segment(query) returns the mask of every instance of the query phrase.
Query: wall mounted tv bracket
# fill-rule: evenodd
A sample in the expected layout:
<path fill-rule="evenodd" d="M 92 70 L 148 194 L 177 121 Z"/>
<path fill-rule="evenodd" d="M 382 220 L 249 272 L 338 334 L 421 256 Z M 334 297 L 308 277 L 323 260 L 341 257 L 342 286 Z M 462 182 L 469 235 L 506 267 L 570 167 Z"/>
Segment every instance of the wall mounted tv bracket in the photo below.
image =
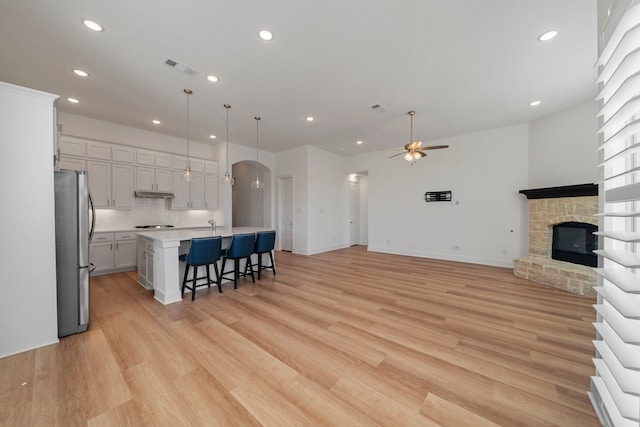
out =
<path fill-rule="evenodd" d="M 426 202 L 436 202 L 445 201 L 449 202 L 452 201 L 452 192 L 450 191 L 437 191 L 433 192 L 426 192 L 424 196 Z"/>

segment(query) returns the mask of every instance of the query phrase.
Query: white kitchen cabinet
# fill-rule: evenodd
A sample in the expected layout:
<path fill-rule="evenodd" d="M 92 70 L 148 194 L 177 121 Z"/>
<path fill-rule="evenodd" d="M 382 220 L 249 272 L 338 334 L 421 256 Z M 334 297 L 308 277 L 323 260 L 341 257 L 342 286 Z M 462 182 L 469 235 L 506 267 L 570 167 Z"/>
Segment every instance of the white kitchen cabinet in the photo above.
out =
<path fill-rule="evenodd" d="M 153 166 L 161 168 L 165 168 L 169 169 L 172 168 L 172 157 L 170 154 L 148 150 L 136 149 L 136 162 L 138 165 Z"/>
<path fill-rule="evenodd" d="M 134 185 L 133 167 L 128 165 L 93 161 L 87 161 L 87 166 L 89 186 L 93 196 L 95 208 L 129 209 L 133 208 L 134 201 L 133 197 Z"/>
<path fill-rule="evenodd" d="M 90 256 L 90 261 L 95 267 L 93 270 L 92 275 L 103 274 L 113 269 L 114 258 L 113 247 L 113 240 L 114 236 L 113 233 L 95 233 L 90 244 L 89 252 Z"/>
<path fill-rule="evenodd" d="M 146 167 L 137 166 L 136 169 L 136 190 L 159 191 L 169 192 L 173 191 L 173 171 L 166 169 L 161 169 Z"/>
<path fill-rule="evenodd" d="M 120 209 L 132 209 L 134 204 L 134 171 L 132 166 L 117 164 L 112 164 L 112 198 L 113 200 L 112 207 Z"/>
<path fill-rule="evenodd" d="M 191 173 L 191 181 L 187 181 L 184 176 L 183 172 L 179 171 L 174 171 L 174 190 L 173 209 L 179 210 L 198 209 L 206 209 L 205 200 L 205 182 L 204 175 L 199 173 Z"/>
<path fill-rule="evenodd" d="M 117 145 L 113 145 L 111 149 L 112 161 L 122 163 L 127 163 L 131 164 L 134 160 L 134 152 L 133 148 L 125 146 Z"/>
<path fill-rule="evenodd" d="M 210 174 L 217 175 L 218 171 L 218 164 L 217 162 L 205 161 L 204 164 L 204 170 L 206 174 Z"/>
<path fill-rule="evenodd" d="M 205 160 L 190 157 L 190 158 L 178 156 L 174 156 L 173 165 L 174 169 L 179 170 L 185 170 L 188 160 L 190 161 L 191 167 L 192 172 L 201 172 L 201 173 L 205 172 Z"/>
<path fill-rule="evenodd" d="M 141 165 L 155 166 L 155 152 L 147 150 L 143 150 L 137 149 L 136 152 L 136 164 Z"/>
<path fill-rule="evenodd" d="M 81 171 L 86 169 L 86 162 L 84 159 L 80 159 L 71 157 L 60 157 L 59 164 L 60 169 L 77 170 Z"/>
<path fill-rule="evenodd" d="M 89 188 L 92 194 L 95 208 L 106 208 L 111 207 L 111 164 L 100 162 L 88 161 L 87 166 Z"/>
<path fill-rule="evenodd" d="M 204 175 L 193 173 L 190 183 L 190 198 L 191 203 L 190 208 L 193 209 L 205 209 L 205 184 Z"/>
<path fill-rule="evenodd" d="M 154 256 L 155 256 L 152 239 L 138 236 L 137 249 L 138 255 L 137 259 L 138 271 L 138 283 L 146 289 L 150 290 L 154 290 Z"/>
<path fill-rule="evenodd" d="M 172 156 L 169 154 L 158 152 L 156 152 L 155 159 L 155 166 L 159 168 L 163 168 L 170 169 L 172 166 Z"/>
<path fill-rule="evenodd" d="M 87 158 L 111 161 L 111 146 L 110 144 L 93 141 L 87 141 L 86 146 L 86 154 Z"/>
<path fill-rule="evenodd" d="M 137 264 L 137 254 L 136 249 L 137 245 L 136 234 L 132 232 L 121 232 L 115 233 L 114 262 L 113 268 L 117 270 L 132 268 L 135 268 Z"/>
<path fill-rule="evenodd" d="M 205 208 L 209 210 L 216 210 L 218 207 L 218 179 L 217 175 L 204 175 L 205 204 Z"/>
<path fill-rule="evenodd" d="M 59 141 L 59 146 L 60 154 L 70 156 L 85 157 L 86 153 L 86 142 L 83 140 L 71 137 L 66 136 L 62 136 Z"/>
<path fill-rule="evenodd" d="M 90 260 L 96 266 L 91 275 L 98 275 L 135 269 L 137 265 L 137 241 L 135 232 L 118 232 L 116 233 L 95 233 L 90 244 Z"/>

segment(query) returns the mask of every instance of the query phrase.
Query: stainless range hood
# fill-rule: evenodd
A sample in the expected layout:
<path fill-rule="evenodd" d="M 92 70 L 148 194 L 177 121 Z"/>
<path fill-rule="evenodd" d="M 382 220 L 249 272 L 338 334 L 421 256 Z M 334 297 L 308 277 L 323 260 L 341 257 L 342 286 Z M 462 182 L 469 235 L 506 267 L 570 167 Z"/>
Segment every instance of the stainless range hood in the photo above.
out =
<path fill-rule="evenodd" d="M 135 194 L 135 197 L 146 198 L 158 198 L 169 199 L 174 198 L 174 194 L 170 192 L 152 191 L 150 191 L 136 190 L 134 194 Z"/>

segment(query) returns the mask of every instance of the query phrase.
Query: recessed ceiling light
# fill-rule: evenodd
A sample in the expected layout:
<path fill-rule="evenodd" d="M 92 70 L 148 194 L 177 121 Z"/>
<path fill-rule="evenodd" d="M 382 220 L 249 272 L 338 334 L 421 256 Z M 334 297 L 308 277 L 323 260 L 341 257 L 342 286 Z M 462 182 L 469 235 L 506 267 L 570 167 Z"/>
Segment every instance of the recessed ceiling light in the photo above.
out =
<path fill-rule="evenodd" d="M 74 69 L 73 72 L 77 75 L 83 77 L 87 77 L 89 74 L 86 72 L 82 70 L 78 69 Z"/>
<path fill-rule="evenodd" d="M 541 104 L 541 101 L 539 100 L 534 100 L 529 103 L 530 106 L 537 106 Z"/>
<path fill-rule="evenodd" d="M 69 97 L 66 98 L 68 102 L 73 103 L 79 103 L 79 100 L 75 98 Z"/>
<path fill-rule="evenodd" d="M 156 125 L 159 125 L 161 123 L 160 120 L 155 119 L 151 121 L 153 122 L 152 123 Z"/>
<path fill-rule="evenodd" d="M 310 122 L 314 121 L 314 117 L 310 116 L 308 116 L 307 118 L 306 116 L 306 121 Z"/>
<path fill-rule="evenodd" d="M 361 140 L 358 140 L 357 139 L 356 144 L 360 145 L 363 144 L 363 141 Z"/>
<path fill-rule="evenodd" d="M 212 82 L 218 82 L 219 80 L 219 78 L 213 75 L 209 75 L 207 76 L 207 80 L 208 80 Z"/>
<path fill-rule="evenodd" d="M 268 41 L 272 40 L 274 36 L 272 32 L 268 30 L 262 30 L 258 32 L 259 37 L 263 40 Z"/>
<path fill-rule="evenodd" d="M 557 36 L 558 32 L 559 31 L 554 30 L 550 30 L 540 35 L 538 38 L 539 41 L 547 41 L 552 39 Z"/>
<path fill-rule="evenodd" d="M 217 137 L 217 136 L 212 134 L 208 137 L 211 139 L 216 139 Z"/>
<path fill-rule="evenodd" d="M 104 29 L 101 25 L 94 21 L 86 19 L 86 20 L 83 21 L 83 24 L 88 28 L 92 30 L 97 32 L 101 32 L 105 30 Z"/>

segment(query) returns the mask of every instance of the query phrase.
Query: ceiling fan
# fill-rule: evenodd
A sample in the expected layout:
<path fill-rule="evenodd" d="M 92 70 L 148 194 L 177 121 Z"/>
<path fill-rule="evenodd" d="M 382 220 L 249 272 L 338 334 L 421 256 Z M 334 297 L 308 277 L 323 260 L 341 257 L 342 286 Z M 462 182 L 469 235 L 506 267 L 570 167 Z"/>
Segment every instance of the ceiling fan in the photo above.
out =
<path fill-rule="evenodd" d="M 416 161 L 428 155 L 423 151 L 430 150 L 448 148 L 448 145 L 442 145 L 428 146 L 422 147 L 422 141 L 413 141 L 413 116 L 415 115 L 415 111 L 412 110 L 407 113 L 410 117 L 411 122 L 411 126 L 410 143 L 405 145 L 404 146 L 404 151 L 396 154 L 389 157 L 390 158 L 396 157 L 400 155 L 404 155 L 404 159 L 408 161 L 413 165 Z"/>

